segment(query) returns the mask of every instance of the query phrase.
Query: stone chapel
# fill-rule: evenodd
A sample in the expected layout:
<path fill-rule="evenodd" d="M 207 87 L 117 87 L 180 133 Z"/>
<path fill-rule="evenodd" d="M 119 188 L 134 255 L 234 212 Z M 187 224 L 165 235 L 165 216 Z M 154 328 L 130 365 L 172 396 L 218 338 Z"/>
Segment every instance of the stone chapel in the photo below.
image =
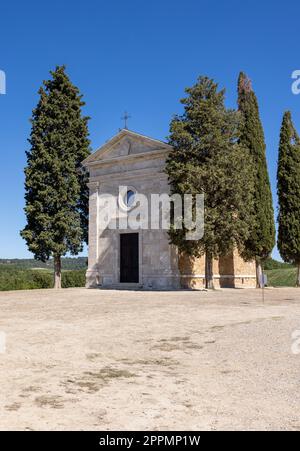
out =
<path fill-rule="evenodd" d="M 99 226 L 101 211 L 99 204 L 99 195 L 108 193 L 116 198 L 117 203 L 129 205 L 137 192 L 150 197 L 151 194 L 169 193 L 168 178 L 164 171 L 167 155 L 172 149 L 169 145 L 163 142 L 134 132 L 127 129 L 123 129 L 83 162 L 89 173 L 89 253 L 86 286 L 90 288 L 112 288 L 133 287 L 147 289 L 168 289 L 191 288 L 197 289 L 205 287 L 205 258 L 192 258 L 179 254 L 175 246 L 170 245 L 167 230 L 117 230 L 103 229 Z M 214 281 L 216 287 L 224 287 L 251 288 L 256 286 L 255 262 L 244 262 L 237 252 L 214 261 Z M 120 199 L 119 186 L 128 187 L 123 199 Z"/>

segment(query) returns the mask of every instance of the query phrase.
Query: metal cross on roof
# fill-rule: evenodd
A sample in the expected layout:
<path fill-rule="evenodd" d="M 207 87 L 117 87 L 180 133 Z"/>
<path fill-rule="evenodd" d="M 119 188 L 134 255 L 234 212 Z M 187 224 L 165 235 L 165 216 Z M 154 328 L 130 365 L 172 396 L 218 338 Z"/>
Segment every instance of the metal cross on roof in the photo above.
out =
<path fill-rule="evenodd" d="M 131 118 L 131 117 L 127 112 L 126 110 L 124 114 L 124 116 L 120 119 L 124 120 L 124 129 L 128 129 L 127 122 L 129 121 L 127 120 Z"/>

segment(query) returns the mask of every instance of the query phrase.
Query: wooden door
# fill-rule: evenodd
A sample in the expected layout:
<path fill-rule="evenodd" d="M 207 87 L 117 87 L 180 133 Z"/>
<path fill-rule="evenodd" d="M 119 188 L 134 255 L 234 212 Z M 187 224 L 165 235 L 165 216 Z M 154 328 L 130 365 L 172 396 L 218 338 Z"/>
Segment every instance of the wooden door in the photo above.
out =
<path fill-rule="evenodd" d="M 121 234 L 120 237 L 120 283 L 139 283 L 139 235 L 134 233 L 130 234 Z"/>

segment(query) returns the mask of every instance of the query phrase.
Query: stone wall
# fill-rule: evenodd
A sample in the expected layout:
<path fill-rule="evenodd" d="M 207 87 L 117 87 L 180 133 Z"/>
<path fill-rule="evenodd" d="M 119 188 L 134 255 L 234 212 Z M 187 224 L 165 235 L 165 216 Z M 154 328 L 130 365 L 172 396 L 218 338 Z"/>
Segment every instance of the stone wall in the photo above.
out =
<path fill-rule="evenodd" d="M 126 187 L 146 196 L 149 204 L 149 223 L 151 218 L 150 212 L 151 194 L 169 193 L 168 177 L 164 172 L 166 155 L 170 149 L 165 148 L 156 149 L 153 143 L 139 137 L 137 143 L 134 136 L 122 140 L 106 150 L 104 156 L 99 155 L 99 160 L 94 160 L 92 165 L 89 169 L 90 175 L 90 185 L 89 265 L 87 273 L 87 287 L 116 287 L 121 286 L 120 281 L 120 233 L 139 233 L 139 286 L 148 289 L 172 289 L 180 287 L 180 276 L 178 268 L 178 260 L 177 251 L 174 246 L 170 246 L 168 234 L 165 230 L 151 230 L 151 228 L 135 230 L 130 229 L 102 230 L 99 224 L 99 197 L 103 194 L 111 194 L 119 204 L 119 190 L 120 186 Z M 134 153 L 128 154 L 129 150 Z"/>
<path fill-rule="evenodd" d="M 236 251 L 234 253 L 228 256 L 215 260 L 213 264 L 214 282 L 216 288 L 256 288 L 256 274 L 255 261 L 245 262 Z M 197 258 L 193 258 L 183 254 L 179 258 L 179 268 L 181 275 L 181 285 L 183 288 L 198 289 L 203 289 L 205 286 L 205 257 Z"/>

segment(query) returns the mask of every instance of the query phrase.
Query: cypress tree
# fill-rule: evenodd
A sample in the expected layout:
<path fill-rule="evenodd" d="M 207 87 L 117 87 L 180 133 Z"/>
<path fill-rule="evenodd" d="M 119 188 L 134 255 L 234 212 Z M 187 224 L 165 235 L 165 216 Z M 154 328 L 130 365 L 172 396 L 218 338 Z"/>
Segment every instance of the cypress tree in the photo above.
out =
<path fill-rule="evenodd" d="M 300 140 L 292 121 L 291 113 L 289 111 L 284 113 L 280 136 L 279 155 L 277 179 L 278 187 L 279 208 L 278 221 L 279 225 L 278 246 L 281 256 L 285 262 L 297 265 L 297 275 L 296 286 L 300 288 Z"/>
<path fill-rule="evenodd" d="M 240 73 L 238 83 L 238 107 L 243 116 L 242 126 L 241 130 L 240 143 L 248 150 L 249 154 L 252 158 L 253 166 L 254 190 L 251 233 L 245 244 L 245 250 L 242 255 L 246 260 L 255 259 L 256 263 L 257 286 L 261 288 L 262 274 L 262 264 L 267 257 L 269 257 L 275 245 L 275 234 L 274 213 L 271 189 L 266 158 L 266 148 L 262 124 L 260 119 L 258 103 L 256 96 L 251 86 L 251 82 L 244 73 Z M 247 154 L 245 157 L 245 164 L 247 161 Z"/>
<path fill-rule="evenodd" d="M 195 241 L 187 241 L 185 237 L 186 231 L 171 229 L 170 234 L 171 242 L 179 247 L 180 251 L 194 257 L 205 255 L 206 263 L 205 275 L 207 288 L 213 288 L 213 259 L 222 256 L 227 255 L 236 248 L 243 250 L 243 243 L 248 237 L 248 230 L 249 212 L 252 196 L 252 186 L 251 173 L 244 163 L 244 157 L 245 149 L 238 143 L 240 124 L 240 114 L 235 111 L 226 109 L 224 105 L 225 90 L 218 91 L 218 85 L 212 80 L 206 77 L 200 77 L 196 85 L 186 90 L 187 98 L 181 100 L 185 110 L 183 116 L 177 116 L 171 121 L 169 142 L 173 148 L 168 157 L 166 168 L 173 194 L 205 194 L 205 206 L 204 217 L 205 229 L 203 239 Z"/>
<path fill-rule="evenodd" d="M 88 138 L 88 117 L 82 116 L 81 109 L 84 103 L 77 87 L 72 84 L 65 71 L 65 67 L 61 66 L 51 73 L 51 79 L 45 81 L 39 91 L 40 98 L 31 120 L 32 126 L 29 142 L 31 147 L 27 154 L 27 165 L 25 169 L 25 196 L 26 204 L 25 209 L 27 224 L 21 234 L 36 259 L 44 262 L 53 257 L 54 263 L 54 288 L 61 288 L 61 257 L 69 253 L 76 255 L 82 250 L 83 242 L 87 240 L 87 222 L 88 208 L 87 201 L 88 195 L 86 181 L 87 175 L 81 167 L 81 163 L 90 153 L 90 142 Z"/>

